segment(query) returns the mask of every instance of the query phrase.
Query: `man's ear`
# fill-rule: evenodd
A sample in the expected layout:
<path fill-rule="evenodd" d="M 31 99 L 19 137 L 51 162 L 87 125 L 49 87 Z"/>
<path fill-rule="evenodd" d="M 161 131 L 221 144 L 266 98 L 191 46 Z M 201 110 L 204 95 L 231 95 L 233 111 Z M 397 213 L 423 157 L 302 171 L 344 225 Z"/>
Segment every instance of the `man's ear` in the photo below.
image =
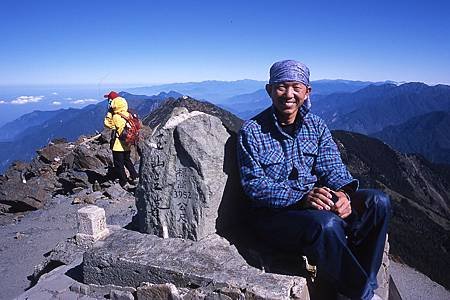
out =
<path fill-rule="evenodd" d="M 272 85 L 270 84 L 266 84 L 265 88 L 267 93 L 268 93 L 269 97 L 271 97 L 272 89 Z"/>
<path fill-rule="evenodd" d="M 309 97 L 311 94 L 312 89 L 311 86 L 307 86 L 307 92 L 306 97 Z"/>

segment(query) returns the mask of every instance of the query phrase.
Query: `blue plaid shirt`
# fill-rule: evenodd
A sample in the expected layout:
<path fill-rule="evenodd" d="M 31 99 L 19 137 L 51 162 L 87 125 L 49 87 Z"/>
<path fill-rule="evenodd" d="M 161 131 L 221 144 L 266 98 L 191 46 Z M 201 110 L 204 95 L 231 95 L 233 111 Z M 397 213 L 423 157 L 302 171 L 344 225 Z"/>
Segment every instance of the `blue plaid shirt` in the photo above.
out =
<path fill-rule="evenodd" d="M 315 115 L 310 113 L 308 105 L 303 105 L 299 110 L 299 114 L 296 121 L 296 126 L 293 137 L 282 130 L 277 121 L 274 106 L 270 107 L 255 117 L 245 122 L 241 128 L 239 134 L 238 154 L 241 182 L 245 192 L 252 200 L 253 207 L 261 207 L 280 208 L 289 206 L 296 203 L 315 186 L 326 186 L 334 190 L 338 190 L 344 187 L 350 190 L 356 190 L 359 182 L 351 176 L 342 162 L 337 146 L 333 140 L 330 132 L 322 119 Z"/>

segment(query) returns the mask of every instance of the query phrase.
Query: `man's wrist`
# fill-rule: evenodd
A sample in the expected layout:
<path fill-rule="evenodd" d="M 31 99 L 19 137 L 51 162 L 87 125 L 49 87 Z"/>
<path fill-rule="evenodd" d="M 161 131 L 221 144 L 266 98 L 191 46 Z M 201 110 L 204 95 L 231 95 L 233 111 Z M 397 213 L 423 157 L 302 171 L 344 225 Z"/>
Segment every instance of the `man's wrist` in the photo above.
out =
<path fill-rule="evenodd" d="M 344 194 L 350 203 L 351 201 L 351 199 L 348 193 L 345 191 L 341 189 L 337 191 L 340 192 Z"/>

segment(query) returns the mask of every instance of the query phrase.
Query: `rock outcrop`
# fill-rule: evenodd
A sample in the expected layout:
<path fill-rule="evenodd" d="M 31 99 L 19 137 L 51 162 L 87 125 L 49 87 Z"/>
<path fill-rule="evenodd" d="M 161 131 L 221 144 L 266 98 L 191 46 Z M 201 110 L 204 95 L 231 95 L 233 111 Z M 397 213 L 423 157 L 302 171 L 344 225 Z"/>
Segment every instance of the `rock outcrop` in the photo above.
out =
<path fill-rule="evenodd" d="M 219 118 L 227 129 L 227 130 L 237 133 L 244 121 L 228 111 L 208 102 L 198 101 L 187 96 L 184 96 L 177 99 L 170 99 L 165 101 L 147 116 L 143 118 L 143 124 L 153 129 L 154 129 L 161 124 L 165 124 L 170 117 L 173 110 L 178 107 L 184 107 L 190 112 L 195 111 L 199 111 Z"/>
<path fill-rule="evenodd" d="M 167 236 L 188 237 L 195 240 L 214 232 L 219 232 L 223 236 L 229 237 L 233 227 L 240 223 L 246 212 L 247 201 L 240 185 L 236 154 L 237 133 L 243 121 L 227 111 L 209 103 L 197 101 L 188 97 L 182 97 L 176 100 L 167 101 L 143 120 L 153 131 L 151 139 L 143 144 L 141 183 L 137 190 L 137 204 L 140 230 L 144 232 L 153 232 L 164 237 L 163 224 L 167 229 Z M 157 209 L 150 205 L 152 197 L 163 194 L 170 197 L 165 200 L 177 206 L 178 219 L 189 217 L 188 221 L 198 225 L 189 228 L 169 230 L 169 226 L 163 218 L 155 217 L 158 213 L 162 216 L 170 214 L 167 210 Z M 161 153 L 163 147 L 171 153 L 170 161 L 164 161 L 168 156 Z M 169 185 L 164 186 L 164 191 L 159 190 L 162 182 Z M 170 215 L 168 219 L 174 220 L 174 216 Z M 197 202 L 193 201 L 193 196 L 197 197 Z M 172 184 L 180 182 L 178 187 Z M 184 197 L 191 198 L 188 202 Z M 156 198 L 157 203 L 162 198 Z M 152 174 L 151 178 L 145 173 Z"/>
<path fill-rule="evenodd" d="M 227 203 L 233 200 L 224 198 L 231 196 L 224 193 L 229 175 L 224 165 L 235 162 L 226 161 L 234 156 L 235 146 L 226 145 L 234 142 L 219 118 L 197 111 L 189 112 L 185 107 L 175 109 L 165 124 L 161 124 L 153 133 L 151 139 L 145 142 L 141 163 L 141 182 L 137 191 L 137 199 L 138 215 L 141 231 L 157 235 L 161 237 L 174 237 L 198 240 L 216 232 L 216 227 L 224 224 L 215 224 L 219 217 L 221 202 Z M 223 216 L 223 219 L 237 220 L 236 216 Z M 235 193 L 234 200 L 238 200 L 240 195 Z M 234 188 L 239 191 L 239 184 Z M 238 176 L 236 172 L 230 176 Z"/>
<path fill-rule="evenodd" d="M 52 198 L 52 193 L 58 185 L 58 179 L 56 175 L 56 171 L 60 165 L 63 158 L 69 151 L 68 144 L 62 141 L 58 141 L 49 145 L 45 148 L 38 151 L 38 155 L 31 163 L 17 162 L 13 164 L 11 168 L 6 171 L 5 175 L 0 177 L 0 202 L 9 206 L 8 211 L 13 212 L 31 210 L 42 208 L 48 199 Z"/>
<path fill-rule="evenodd" d="M 76 142 L 70 143 L 63 140 L 54 140 L 47 146 L 37 151 L 37 155 L 30 163 L 16 162 L 6 171 L 5 175 L 0 176 L 0 209 L 4 212 L 16 212 L 40 209 L 53 197 L 57 195 L 65 195 L 73 198 L 75 204 L 83 202 L 92 203 L 101 198 L 119 199 L 124 191 L 113 182 L 112 165 L 112 154 L 109 148 L 109 131 L 105 130 L 100 134 L 90 137 L 80 137 Z M 150 133 L 149 129 L 144 129 L 144 137 Z M 133 157 L 135 161 L 138 157 L 135 152 Z"/>

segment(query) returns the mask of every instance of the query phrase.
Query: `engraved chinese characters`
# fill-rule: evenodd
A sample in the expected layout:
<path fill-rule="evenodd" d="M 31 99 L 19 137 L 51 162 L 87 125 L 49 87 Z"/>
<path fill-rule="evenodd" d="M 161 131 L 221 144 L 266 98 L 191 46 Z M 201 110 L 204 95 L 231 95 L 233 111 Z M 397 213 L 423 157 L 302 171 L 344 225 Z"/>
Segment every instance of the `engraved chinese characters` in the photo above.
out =
<path fill-rule="evenodd" d="M 190 113 L 178 110 L 165 124 L 161 124 L 153 133 L 151 139 L 145 142 L 141 164 L 141 183 L 137 192 L 138 217 L 141 231 L 158 235 L 162 237 L 177 237 L 198 240 L 210 234 L 215 232 L 217 215 L 223 192 L 228 177 L 223 171 L 225 144 L 230 136 L 220 120 L 213 116 L 195 111 Z"/>
<path fill-rule="evenodd" d="M 177 203 L 178 208 L 180 211 L 178 222 L 186 223 L 188 222 L 186 210 L 188 205 L 188 201 L 192 199 L 192 193 L 189 188 L 190 186 L 189 176 L 190 176 L 188 168 L 180 168 L 176 170 L 176 183 L 175 188 L 173 192 L 173 198 L 177 200 L 181 200 L 182 201 Z"/>

